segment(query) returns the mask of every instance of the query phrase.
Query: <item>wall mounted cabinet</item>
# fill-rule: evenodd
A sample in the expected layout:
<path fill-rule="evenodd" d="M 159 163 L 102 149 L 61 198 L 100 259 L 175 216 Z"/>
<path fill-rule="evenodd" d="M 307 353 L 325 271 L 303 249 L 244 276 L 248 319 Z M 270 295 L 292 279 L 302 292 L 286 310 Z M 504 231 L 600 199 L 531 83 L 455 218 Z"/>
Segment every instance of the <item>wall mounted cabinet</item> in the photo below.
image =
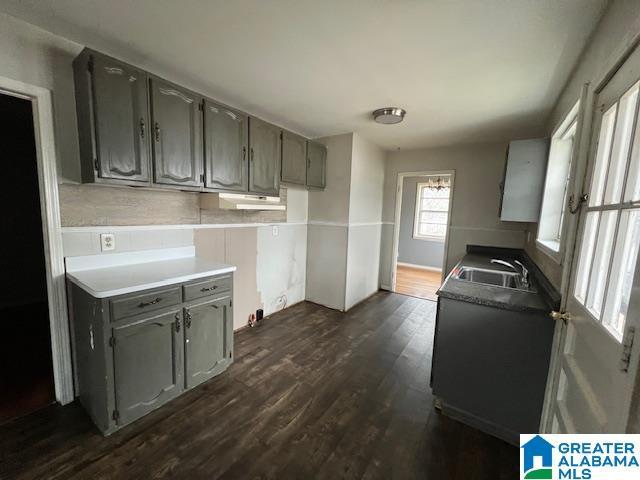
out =
<path fill-rule="evenodd" d="M 81 161 L 82 182 L 111 183 L 137 185 L 149 184 L 150 180 L 148 139 L 149 133 L 147 82 L 147 74 L 143 71 L 107 56 L 86 49 L 73 61 Z"/>
<path fill-rule="evenodd" d="M 223 372 L 233 361 L 232 274 L 223 274 L 186 283 L 108 298 L 95 298 L 75 284 L 70 283 L 71 305 L 73 313 L 79 395 L 81 402 L 101 431 L 109 434 L 132 422 L 176 397 L 185 391 Z"/>
<path fill-rule="evenodd" d="M 154 176 L 154 183 L 162 185 L 168 185 L 194 187 L 201 187 L 202 183 L 202 98 L 196 94 L 159 78 L 153 77 L 150 81 L 153 156 Z"/>
<path fill-rule="evenodd" d="M 281 150 L 282 130 L 278 127 L 263 121 L 252 116 L 249 120 L 250 129 L 249 130 L 250 153 L 249 174 L 249 192 L 258 194 L 279 196 Z"/>
<path fill-rule="evenodd" d="M 500 186 L 501 191 L 500 216 L 501 221 L 538 222 L 541 205 L 549 146 L 549 138 L 536 139 L 518 140 L 510 142 L 507 152 L 504 179 Z"/>
<path fill-rule="evenodd" d="M 306 185 L 307 155 L 307 140 L 300 136 L 287 131 L 282 131 L 282 154 L 281 177 L 282 182 L 298 185 Z"/>
<path fill-rule="evenodd" d="M 205 157 L 205 188 L 219 191 L 248 192 L 248 119 L 247 115 L 206 99 L 204 103 L 204 135 Z"/>
<path fill-rule="evenodd" d="M 326 185 L 326 166 L 327 150 L 325 146 L 317 142 L 308 141 L 307 148 L 307 162 L 306 183 L 308 187 L 320 189 L 324 189 Z"/>
<path fill-rule="evenodd" d="M 154 186 L 196 191 L 244 192 L 278 197 L 281 177 L 283 182 L 317 188 L 325 188 L 326 148 L 257 118 L 229 108 L 182 87 L 152 75 L 142 70 L 92 50 L 86 49 L 73 61 L 81 163 L 81 178 L 83 183 L 107 183 L 136 186 Z"/>

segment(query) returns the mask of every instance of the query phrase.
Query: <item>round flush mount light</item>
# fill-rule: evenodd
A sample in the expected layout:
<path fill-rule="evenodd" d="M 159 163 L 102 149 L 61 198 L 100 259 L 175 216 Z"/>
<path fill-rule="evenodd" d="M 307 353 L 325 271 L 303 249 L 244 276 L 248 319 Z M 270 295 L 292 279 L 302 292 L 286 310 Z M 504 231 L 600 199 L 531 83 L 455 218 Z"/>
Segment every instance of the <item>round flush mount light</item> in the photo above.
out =
<path fill-rule="evenodd" d="M 374 119 L 377 123 L 384 124 L 393 124 L 400 123 L 403 119 L 406 113 L 404 109 L 397 107 L 387 107 L 375 110 L 372 115 Z"/>

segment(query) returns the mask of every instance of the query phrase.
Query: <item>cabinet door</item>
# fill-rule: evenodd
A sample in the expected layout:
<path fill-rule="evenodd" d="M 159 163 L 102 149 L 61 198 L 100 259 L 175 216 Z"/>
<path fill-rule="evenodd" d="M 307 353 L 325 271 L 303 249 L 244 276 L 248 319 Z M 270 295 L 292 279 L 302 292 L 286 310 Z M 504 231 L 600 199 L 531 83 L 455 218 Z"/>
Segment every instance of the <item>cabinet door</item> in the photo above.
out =
<path fill-rule="evenodd" d="M 224 371 L 232 361 L 233 330 L 230 297 L 221 298 L 185 308 L 185 356 L 186 388 L 191 388 Z"/>
<path fill-rule="evenodd" d="M 284 182 L 302 185 L 305 185 L 306 177 L 306 167 L 307 141 L 302 137 L 283 130 L 282 137 L 282 155 L 281 180 Z"/>
<path fill-rule="evenodd" d="M 281 152 L 281 130 L 277 127 L 255 118 L 250 117 L 250 143 L 249 192 L 275 196 L 279 195 L 279 187 Z"/>
<path fill-rule="evenodd" d="M 97 176 L 104 179 L 115 179 L 144 182 L 149 182 L 148 124 L 147 79 L 145 72 L 97 53 L 92 53 L 90 59 L 90 67 L 92 87 L 92 108 L 94 128 L 94 136 Z"/>
<path fill-rule="evenodd" d="M 248 180 L 247 176 L 248 168 L 248 119 L 246 115 L 206 100 L 204 104 L 205 140 L 205 186 L 212 189 L 246 192 L 248 188 Z"/>
<path fill-rule="evenodd" d="M 114 377 L 116 408 L 118 413 L 117 420 L 118 425 L 124 425 L 142 416 L 183 392 L 183 343 L 182 314 L 179 310 L 160 314 L 114 328 L 112 333 L 114 341 L 113 346 Z"/>
<path fill-rule="evenodd" d="M 202 134 L 201 97 L 189 91 L 154 77 L 151 81 L 153 136 L 154 172 L 154 182 L 160 184 L 196 187 L 202 184 L 201 180 L 202 160 Z"/>
<path fill-rule="evenodd" d="M 307 148 L 307 184 L 309 187 L 320 188 L 325 188 L 326 184 L 326 162 L 327 150 L 325 146 L 319 143 L 309 141 Z"/>

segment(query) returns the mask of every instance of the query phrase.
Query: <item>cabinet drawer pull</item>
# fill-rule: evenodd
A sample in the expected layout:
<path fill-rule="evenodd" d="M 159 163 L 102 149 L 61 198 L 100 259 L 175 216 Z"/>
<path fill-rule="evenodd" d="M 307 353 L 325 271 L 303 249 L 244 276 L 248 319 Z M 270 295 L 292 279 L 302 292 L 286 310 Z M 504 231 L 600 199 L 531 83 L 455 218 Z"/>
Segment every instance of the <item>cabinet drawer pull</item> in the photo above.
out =
<path fill-rule="evenodd" d="M 160 127 L 158 122 L 156 122 L 155 125 L 155 139 L 157 143 L 160 139 Z"/>
<path fill-rule="evenodd" d="M 218 305 L 214 304 L 211 305 L 211 306 L 216 309 L 220 308 L 219 307 Z"/>
<path fill-rule="evenodd" d="M 219 286 L 215 285 L 211 287 L 203 287 L 201 290 L 201 292 L 205 292 L 214 290 L 218 288 L 218 287 Z"/>
<path fill-rule="evenodd" d="M 147 302 L 141 302 L 138 306 L 139 308 L 143 308 L 149 306 L 154 305 L 162 301 L 162 298 L 161 297 L 157 297 L 157 298 L 151 301 Z"/>

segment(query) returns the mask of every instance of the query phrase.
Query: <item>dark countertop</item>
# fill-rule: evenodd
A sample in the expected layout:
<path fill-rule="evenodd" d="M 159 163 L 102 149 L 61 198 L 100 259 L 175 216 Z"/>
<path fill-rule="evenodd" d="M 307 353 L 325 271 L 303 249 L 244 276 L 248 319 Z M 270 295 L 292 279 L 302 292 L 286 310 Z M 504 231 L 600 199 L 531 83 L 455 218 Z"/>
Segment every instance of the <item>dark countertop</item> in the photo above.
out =
<path fill-rule="evenodd" d="M 560 296 L 543 274 L 523 250 L 515 249 L 473 246 L 468 246 L 467 253 L 454 269 L 465 266 L 513 272 L 510 268 L 497 264 L 492 264 L 491 259 L 495 258 L 508 261 L 519 260 L 528 268 L 530 283 L 536 292 L 519 290 L 470 282 L 453 278 L 451 271 L 437 293 L 441 297 L 504 309 L 516 311 L 548 312 L 559 309 Z"/>

